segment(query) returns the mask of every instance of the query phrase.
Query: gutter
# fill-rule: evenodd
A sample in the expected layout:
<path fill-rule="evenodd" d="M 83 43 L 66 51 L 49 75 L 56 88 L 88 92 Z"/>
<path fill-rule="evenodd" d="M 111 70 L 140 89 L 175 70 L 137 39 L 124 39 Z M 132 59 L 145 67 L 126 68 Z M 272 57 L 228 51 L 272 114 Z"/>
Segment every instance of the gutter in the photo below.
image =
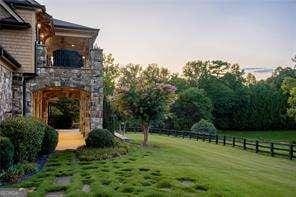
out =
<path fill-rule="evenodd" d="M 4 50 L 2 46 L 0 44 L 0 58 L 1 58 L 15 69 L 17 69 L 21 67 L 21 64 L 16 60 L 5 50 Z"/>
<path fill-rule="evenodd" d="M 16 30 L 27 29 L 31 27 L 32 26 L 28 23 L 24 23 L 26 22 L 23 23 L 17 22 L 8 21 L 10 22 L 4 21 L 0 21 L 0 30 L 3 29 L 9 29 Z"/>

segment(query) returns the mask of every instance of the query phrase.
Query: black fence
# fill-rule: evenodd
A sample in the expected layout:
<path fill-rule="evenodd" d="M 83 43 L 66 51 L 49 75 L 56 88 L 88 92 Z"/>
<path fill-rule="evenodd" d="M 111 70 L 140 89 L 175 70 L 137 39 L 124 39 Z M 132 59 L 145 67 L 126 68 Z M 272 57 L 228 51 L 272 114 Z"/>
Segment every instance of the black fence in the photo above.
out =
<path fill-rule="evenodd" d="M 151 128 L 149 133 L 154 133 L 162 135 L 172 136 L 176 137 L 187 138 L 193 140 L 200 140 L 204 142 L 219 144 L 226 146 L 227 145 L 240 148 L 244 150 L 249 150 L 253 151 L 257 153 L 263 153 L 267 154 L 271 156 L 279 156 L 288 158 L 291 160 L 296 157 L 296 144 L 292 144 L 277 142 L 259 140 L 255 140 L 224 135 L 213 135 L 205 133 L 199 133 L 191 131 L 183 131 L 164 129 L 155 128 Z M 138 132 L 141 130 L 138 128 L 129 128 L 128 131 L 134 132 Z"/>

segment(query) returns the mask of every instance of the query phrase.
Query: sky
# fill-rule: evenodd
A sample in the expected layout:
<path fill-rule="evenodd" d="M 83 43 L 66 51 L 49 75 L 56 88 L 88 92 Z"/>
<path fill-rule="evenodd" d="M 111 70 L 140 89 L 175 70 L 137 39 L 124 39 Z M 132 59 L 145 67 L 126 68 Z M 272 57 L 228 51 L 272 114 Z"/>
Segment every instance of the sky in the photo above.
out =
<path fill-rule="evenodd" d="M 47 7 L 47 12 L 56 18 L 101 29 L 97 40 L 99 47 L 103 48 L 106 53 L 112 53 L 116 60 L 122 65 L 133 63 L 145 65 L 155 63 L 168 68 L 173 72 L 182 72 L 182 68 L 187 61 L 196 60 L 214 60 L 219 59 L 238 64 L 248 72 L 252 72 L 259 78 L 264 78 L 270 75 L 273 69 L 279 66 L 292 66 L 291 56 L 296 55 L 296 0 L 290 1 L 281 0 L 277 1 L 249 0 L 242 1 L 210 0 L 206 1 L 196 0 L 38 0 Z"/>

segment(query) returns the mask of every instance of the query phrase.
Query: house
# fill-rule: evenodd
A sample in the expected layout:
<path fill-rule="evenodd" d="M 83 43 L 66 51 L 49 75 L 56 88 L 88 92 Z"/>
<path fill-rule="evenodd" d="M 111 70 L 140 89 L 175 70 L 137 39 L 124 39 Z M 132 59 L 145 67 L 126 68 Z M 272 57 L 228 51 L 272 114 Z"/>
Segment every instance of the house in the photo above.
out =
<path fill-rule="evenodd" d="M 103 94 L 102 73 L 102 50 L 94 46 L 95 41 L 100 30 L 56 19 L 49 15 L 46 11 L 46 7 L 33 0 L 0 0 L 0 121 L 8 117 L 18 115 L 33 116 L 47 122 L 48 120 L 48 110 L 52 101 L 62 97 L 67 97 L 80 100 L 80 118 L 79 127 L 81 132 L 85 135 L 92 129 L 102 127 Z"/>

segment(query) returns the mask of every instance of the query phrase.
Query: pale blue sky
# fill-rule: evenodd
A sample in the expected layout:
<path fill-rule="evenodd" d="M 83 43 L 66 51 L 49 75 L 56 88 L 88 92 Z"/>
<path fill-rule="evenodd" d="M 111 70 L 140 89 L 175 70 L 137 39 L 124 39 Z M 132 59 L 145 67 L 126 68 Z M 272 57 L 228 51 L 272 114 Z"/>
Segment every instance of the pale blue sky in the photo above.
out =
<path fill-rule="evenodd" d="M 280 65 L 291 65 L 291 56 L 296 53 L 296 0 L 292 1 L 228 1 L 152 0 L 147 1 L 141 0 L 44 0 L 39 1 L 47 6 L 48 13 L 56 18 L 84 25 L 101 29 L 98 39 L 99 46 L 107 52 L 111 52 L 120 64 L 126 64 L 131 62 L 140 64 L 157 63 L 166 67 L 175 72 L 180 72 L 186 61 L 198 59 L 222 59 L 234 63 L 238 63 L 243 67 L 256 67 L 273 68 Z"/>

